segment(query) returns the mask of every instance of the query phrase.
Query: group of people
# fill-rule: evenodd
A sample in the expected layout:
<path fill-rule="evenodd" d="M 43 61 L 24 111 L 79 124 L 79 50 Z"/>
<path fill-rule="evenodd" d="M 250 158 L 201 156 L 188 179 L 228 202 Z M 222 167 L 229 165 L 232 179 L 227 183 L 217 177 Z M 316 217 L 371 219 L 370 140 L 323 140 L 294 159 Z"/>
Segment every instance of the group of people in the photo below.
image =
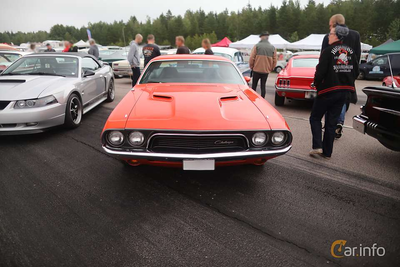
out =
<path fill-rule="evenodd" d="M 136 34 L 135 38 L 136 39 L 130 42 L 130 47 L 127 58 L 132 70 L 132 77 L 131 75 L 132 83 L 134 87 L 141 74 L 140 65 L 140 50 L 142 50 L 144 58 L 144 67 L 154 58 L 161 55 L 160 49 L 155 43 L 155 37 L 152 33 L 147 36 L 147 43 L 142 49 L 138 46 L 143 42 L 143 36 L 140 34 Z M 190 54 L 191 52 L 189 48 L 185 44 L 185 40 L 183 36 L 176 36 L 175 42 L 177 49 L 176 54 Z M 205 50 L 205 54 L 210 55 L 214 54 L 211 48 L 211 43 L 209 39 L 202 39 L 202 46 Z"/>

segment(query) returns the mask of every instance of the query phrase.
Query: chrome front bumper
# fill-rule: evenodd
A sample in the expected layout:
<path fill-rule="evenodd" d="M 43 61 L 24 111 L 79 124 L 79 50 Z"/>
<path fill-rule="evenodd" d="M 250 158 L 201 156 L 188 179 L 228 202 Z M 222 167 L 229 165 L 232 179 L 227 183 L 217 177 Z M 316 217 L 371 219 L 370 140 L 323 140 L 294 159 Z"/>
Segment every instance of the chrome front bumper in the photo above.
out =
<path fill-rule="evenodd" d="M 213 159 L 221 161 L 228 161 L 244 159 L 253 158 L 263 158 L 274 157 L 282 155 L 286 153 L 291 149 L 291 145 L 287 147 L 281 149 L 273 150 L 251 151 L 220 153 L 198 154 L 184 154 L 162 153 L 146 152 L 124 151 L 118 151 L 110 149 L 103 145 L 103 150 L 109 154 L 117 155 L 123 158 L 138 159 L 143 159 L 163 161 L 177 161 L 195 159 L 199 160 L 204 159 Z"/>
<path fill-rule="evenodd" d="M 12 101 L 6 108 L 0 111 L 0 135 L 20 134 L 27 133 L 35 133 L 42 132 L 44 129 L 52 127 L 63 124 L 65 119 L 65 105 L 59 103 L 43 107 L 38 108 L 22 109 L 14 109 L 15 101 Z"/>
<path fill-rule="evenodd" d="M 366 124 L 368 121 L 367 119 L 358 115 L 353 117 L 353 128 L 359 132 L 363 134 L 365 134 L 366 130 Z"/>

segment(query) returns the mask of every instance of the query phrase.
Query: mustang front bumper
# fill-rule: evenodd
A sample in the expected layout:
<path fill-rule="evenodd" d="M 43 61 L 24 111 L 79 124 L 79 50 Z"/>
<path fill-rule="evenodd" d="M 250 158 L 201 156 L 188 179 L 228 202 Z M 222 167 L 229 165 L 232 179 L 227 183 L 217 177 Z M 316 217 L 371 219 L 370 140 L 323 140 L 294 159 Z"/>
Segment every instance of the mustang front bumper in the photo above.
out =
<path fill-rule="evenodd" d="M 42 132 L 44 129 L 52 127 L 63 124 L 65 119 L 65 105 L 58 103 L 43 107 L 34 108 L 18 109 L 14 109 L 15 101 L 11 101 L 3 110 L 0 110 L 0 135 L 6 135 Z"/>
<path fill-rule="evenodd" d="M 214 159 L 217 161 L 225 161 L 245 159 L 254 158 L 270 158 L 282 155 L 286 153 L 291 149 L 291 145 L 281 149 L 271 150 L 249 151 L 251 150 L 240 152 L 213 153 L 203 154 L 188 154 L 166 153 L 143 152 L 129 151 L 119 151 L 110 149 L 103 145 L 103 149 L 108 153 L 113 155 L 117 155 L 125 159 L 142 159 L 162 161 L 179 161 L 193 159 L 193 160 L 210 159 Z"/>

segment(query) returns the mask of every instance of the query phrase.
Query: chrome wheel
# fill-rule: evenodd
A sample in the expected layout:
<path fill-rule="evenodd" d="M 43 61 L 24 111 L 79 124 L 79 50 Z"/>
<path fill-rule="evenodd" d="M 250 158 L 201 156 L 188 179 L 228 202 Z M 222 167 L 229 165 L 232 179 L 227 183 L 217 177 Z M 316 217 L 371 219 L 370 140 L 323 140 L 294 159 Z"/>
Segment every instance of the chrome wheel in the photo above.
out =
<path fill-rule="evenodd" d="M 80 124 L 82 117 L 82 112 L 80 100 L 77 98 L 79 97 L 73 96 L 70 102 L 70 110 L 71 118 L 74 124 Z"/>
<path fill-rule="evenodd" d="M 115 96 L 115 89 L 114 82 L 112 79 L 109 84 L 108 90 L 107 93 L 107 102 L 112 102 L 114 100 Z"/>

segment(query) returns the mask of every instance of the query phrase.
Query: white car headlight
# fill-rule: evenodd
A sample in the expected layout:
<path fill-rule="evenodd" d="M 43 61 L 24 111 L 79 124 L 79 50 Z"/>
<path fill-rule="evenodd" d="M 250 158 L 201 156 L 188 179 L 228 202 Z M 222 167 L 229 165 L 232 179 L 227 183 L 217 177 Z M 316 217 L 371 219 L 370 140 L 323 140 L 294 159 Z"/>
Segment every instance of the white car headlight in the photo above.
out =
<path fill-rule="evenodd" d="M 140 132 L 136 131 L 129 133 L 129 141 L 132 146 L 139 146 L 143 144 L 145 140 L 144 135 Z"/>
<path fill-rule="evenodd" d="M 15 105 L 15 108 L 19 109 L 28 108 L 42 107 L 53 104 L 58 103 L 57 99 L 53 96 L 49 96 L 37 99 L 23 100 L 17 101 Z"/>
<path fill-rule="evenodd" d="M 111 131 L 108 135 L 107 137 L 110 144 L 114 146 L 119 146 L 123 143 L 124 139 L 124 135 L 119 131 Z"/>
<path fill-rule="evenodd" d="M 258 132 L 254 134 L 252 138 L 252 143 L 256 146 L 263 146 L 267 141 L 267 135 L 265 133 L 261 132 Z"/>
<path fill-rule="evenodd" d="M 275 145 L 282 145 L 286 140 L 286 135 L 282 132 L 276 132 L 272 135 L 271 142 Z"/>

